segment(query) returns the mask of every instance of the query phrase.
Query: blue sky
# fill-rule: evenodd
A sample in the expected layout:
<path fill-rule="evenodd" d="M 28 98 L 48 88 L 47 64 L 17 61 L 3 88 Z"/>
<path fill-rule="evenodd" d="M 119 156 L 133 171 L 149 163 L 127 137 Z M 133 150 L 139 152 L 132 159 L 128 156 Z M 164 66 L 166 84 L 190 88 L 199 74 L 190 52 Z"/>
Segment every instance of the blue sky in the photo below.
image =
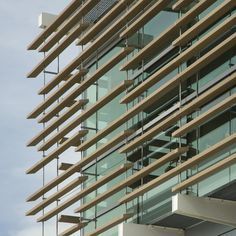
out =
<path fill-rule="evenodd" d="M 42 0 L 0 0 L 0 7 L 0 82 L 1 80 L 0 89 L 0 130 L 1 134 L 0 139 L 0 156 L 1 160 L 0 171 L 0 184 L 1 188 L 0 197 L 0 236 L 35 236 L 40 235 L 38 229 L 40 225 L 35 223 L 35 218 L 25 217 L 25 211 L 31 207 L 25 201 L 26 197 L 33 192 L 39 187 L 39 176 L 34 177 L 25 175 L 25 170 L 40 158 L 40 154 L 37 153 L 35 148 L 26 148 L 27 141 L 37 133 L 39 129 L 34 120 L 27 120 L 26 117 L 33 107 L 40 102 L 41 98 L 37 96 L 37 92 L 42 84 L 42 78 L 34 79 L 27 79 L 26 74 L 37 64 L 38 58 L 36 52 L 27 52 L 26 47 L 40 31 L 37 26 L 37 18 L 40 13 L 44 11 L 56 14 L 68 4 L 68 0 L 58 0 L 54 1 Z"/>

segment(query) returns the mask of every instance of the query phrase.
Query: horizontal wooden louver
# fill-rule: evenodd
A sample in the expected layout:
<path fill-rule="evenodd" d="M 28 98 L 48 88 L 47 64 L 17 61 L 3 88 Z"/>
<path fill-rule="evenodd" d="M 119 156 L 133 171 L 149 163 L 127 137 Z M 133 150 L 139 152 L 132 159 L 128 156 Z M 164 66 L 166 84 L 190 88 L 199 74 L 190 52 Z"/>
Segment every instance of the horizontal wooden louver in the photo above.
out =
<path fill-rule="evenodd" d="M 67 170 L 65 171 L 54 179 L 52 180 L 43 187 L 30 196 L 27 200 L 28 201 L 32 201 L 36 200 L 45 193 L 47 192 L 72 175 L 78 171 L 84 166 L 88 164 L 107 151 L 112 147 L 131 135 L 132 135 L 134 131 L 132 130 L 126 130 L 121 133 L 105 144 L 100 147 L 93 153 L 76 163 Z"/>
<path fill-rule="evenodd" d="M 108 25 L 123 11 L 127 8 L 127 4 L 129 4 L 133 2 L 135 0 L 121 0 L 111 9 L 92 27 L 86 32 L 81 36 L 77 42 L 78 45 L 84 45 L 86 44 L 93 39 L 98 34 Z"/>
<path fill-rule="evenodd" d="M 145 142 L 151 139 L 155 136 L 162 131 L 163 131 L 172 125 L 176 122 L 182 117 L 192 112 L 198 108 L 205 104 L 231 87 L 236 85 L 236 73 L 233 73 L 228 77 L 211 88 L 206 92 L 201 95 L 186 105 L 182 107 L 179 111 L 175 112 L 162 121 L 139 137 L 135 139 L 121 148 L 119 152 L 123 153 L 132 151 L 134 149 Z"/>
<path fill-rule="evenodd" d="M 99 76 L 104 75 L 101 73 L 104 73 L 112 67 L 112 65 L 114 65 L 120 61 L 118 60 L 122 60 L 126 55 L 132 51 L 132 48 L 128 47 L 126 48 L 124 48 L 121 52 L 116 55 L 98 70 L 93 74 L 92 78 L 99 78 Z M 61 81 L 63 77 L 58 75 L 50 82 L 43 87 L 39 92 L 39 94 L 42 94 L 47 93 L 57 84 Z M 76 76 L 77 77 L 79 72 L 77 72 L 72 76 Z M 83 83 L 86 84 L 88 83 L 87 79 L 86 82 Z M 91 78 L 90 82 L 92 80 Z M 87 88 L 86 86 L 85 88 Z"/>
<path fill-rule="evenodd" d="M 192 2 L 195 0 L 180 0 L 178 1 L 172 6 L 172 10 L 177 11 L 181 10 L 183 7 L 187 6 Z"/>
<path fill-rule="evenodd" d="M 94 137 L 86 141 L 78 147 L 80 151 L 81 150 L 85 150 L 91 146 L 103 137 L 104 137 L 117 128 L 122 124 L 127 121 L 135 115 L 142 111 L 162 97 L 165 94 L 172 89 L 175 88 L 179 81 L 184 81 L 199 70 L 199 69 L 203 67 L 227 51 L 235 45 L 236 32 L 234 34 L 218 45 L 190 66 L 185 69 L 184 71 L 161 86 L 154 92 L 144 99 L 121 116 L 105 128 L 97 133 Z"/>
<path fill-rule="evenodd" d="M 160 0 L 155 3 L 150 7 L 136 20 L 129 26 L 120 34 L 120 38 L 130 37 L 131 36 L 144 25 L 156 15 L 163 10 L 164 10 L 165 6 L 166 8 L 171 1 L 172 0 Z"/>
<path fill-rule="evenodd" d="M 37 144 L 47 136 L 60 125 L 64 122 L 79 110 L 80 108 L 88 103 L 88 99 L 82 100 L 84 99 L 77 101 L 71 108 L 67 110 L 63 113 L 59 117 L 54 120 L 43 130 L 36 136 L 31 140 L 28 142 L 27 146 L 33 146 Z M 105 104 L 114 98 L 114 97 L 119 95 L 120 93 L 133 84 L 133 81 L 129 80 L 125 81 L 124 82 L 113 89 L 113 90 L 91 107 L 83 112 L 74 122 L 80 122 L 80 120 L 84 120 L 86 119 L 99 109 Z M 60 135 L 65 131 L 63 130 L 68 130 L 70 125 L 69 124 L 61 130 L 57 135 L 61 137 L 64 135 Z"/>
<path fill-rule="evenodd" d="M 68 236 L 72 235 L 72 234 L 77 232 L 82 229 L 89 224 L 87 223 L 89 222 L 82 222 L 78 224 L 73 226 L 59 234 L 59 236 Z"/>
<path fill-rule="evenodd" d="M 69 118 L 85 105 L 88 103 L 88 99 L 82 99 L 80 100 L 79 100 L 74 104 L 67 110 L 49 124 L 41 132 L 28 142 L 27 146 L 32 146 L 36 145 L 41 141 L 54 130 L 58 127 Z"/>
<path fill-rule="evenodd" d="M 188 187 L 200 182 L 201 181 L 226 168 L 236 163 L 236 154 L 233 154 L 226 158 L 207 168 L 190 177 L 184 181 L 172 188 L 172 192 L 177 192 L 185 189 Z"/>
<path fill-rule="evenodd" d="M 94 232 L 86 234 L 86 236 L 96 236 L 101 234 L 112 228 L 117 225 L 125 221 L 133 216 L 133 214 L 124 214 L 120 217 L 118 217 L 114 219 L 106 224 L 102 226 L 97 228 Z"/>
<path fill-rule="evenodd" d="M 46 56 L 27 76 L 29 78 L 33 78 L 39 75 L 54 59 L 58 56 L 81 34 L 83 30 L 87 28 L 90 24 L 86 23 L 81 23 L 71 32 L 70 32 L 68 36 L 64 38 L 62 42 L 61 42 L 47 55 Z"/>
<path fill-rule="evenodd" d="M 69 139 L 66 141 L 61 145 L 54 150 L 45 157 L 39 161 L 29 169 L 28 169 L 26 173 L 28 174 L 32 174 L 37 172 L 38 171 L 54 159 L 56 158 L 66 150 L 81 139 L 84 136 L 88 133 L 88 130 L 81 130 L 73 136 L 73 139 Z"/>
<path fill-rule="evenodd" d="M 105 96 L 100 99 L 93 105 L 87 109 L 85 110 L 71 121 L 64 127 L 49 139 L 44 142 L 38 149 L 40 151 L 46 150 L 67 134 L 74 129 L 80 124 L 91 116 L 97 111 L 107 104 L 108 103 L 122 92 L 131 85 L 133 84 L 133 81 L 126 80 L 128 81 L 124 81 L 121 85 L 119 85 L 116 87 L 110 92 Z"/>
<path fill-rule="evenodd" d="M 78 83 L 80 83 L 81 79 L 81 77 L 85 75 L 88 71 L 84 69 L 81 69 L 76 77 L 72 75 L 65 83 L 49 96 L 29 114 L 27 118 L 30 119 L 35 118 L 45 111 L 46 107 L 47 108 L 54 102 L 59 98 L 69 89 L 75 84 Z"/>
<path fill-rule="evenodd" d="M 133 18 L 136 14 L 142 10 L 144 6 L 149 5 L 147 4 L 151 2 L 148 0 L 144 0 L 146 1 L 139 1 L 130 8 L 126 13 L 107 29 L 82 52 L 68 65 L 54 78 L 57 80 L 61 80 L 64 78 L 79 66 L 81 63 L 83 61 L 93 54 L 96 50 L 117 33 L 117 29 L 124 27 L 127 21 Z M 47 89 L 47 90 L 43 88 L 40 92 L 40 94 L 46 94 L 54 88 L 52 87 L 51 87 Z"/>
<path fill-rule="evenodd" d="M 137 197 L 142 195 L 147 192 L 163 183 L 164 182 L 174 177 L 184 171 L 198 164 L 202 161 L 220 152 L 229 146 L 235 143 L 236 139 L 236 134 L 233 134 L 216 144 L 197 155 L 186 161 L 169 171 L 161 175 L 155 179 L 135 190 L 119 200 L 119 203 L 125 203 L 130 201 Z"/>
<path fill-rule="evenodd" d="M 132 167 L 133 167 L 133 164 L 131 163 L 126 163 L 121 166 L 113 171 L 109 173 L 92 184 L 82 190 L 76 194 L 71 196 L 71 197 L 60 204 L 55 208 L 54 208 L 46 213 L 45 214 L 41 220 L 48 220 L 59 213 L 73 204 L 77 202 L 88 194 L 94 191 L 105 184 L 110 181 L 114 178 L 120 175 Z M 37 206 L 34 208 L 38 208 Z"/>
<path fill-rule="evenodd" d="M 225 1 L 220 5 L 212 11 L 205 17 L 190 28 L 184 32 L 181 36 L 174 41 L 172 43 L 173 46 L 182 46 L 184 45 L 194 38 L 200 33 L 204 30 L 208 28 L 211 24 L 219 19 L 223 16 L 235 6 L 236 6 L 236 2 L 233 0 L 229 0 Z"/>
<path fill-rule="evenodd" d="M 87 0 L 75 13 L 71 18 L 66 21 L 62 27 L 43 44 L 39 49 L 40 52 L 46 52 L 50 50 L 54 45 L 74 27 L 82 18 L 84 16 L 100 1 L 98 0 Z"/>
<path fill-rule="evenodd" d="M 44 30 L 40 33 L 38 37 L 28 46 L 28 50 L 34 50 L 38 48 L 45 40 L 48 37 L 60 27 L 67 19 L 69 17 L 79 8 L 82 3 L 82 0 L 73 0 L 57 17 L 54 22 L 50 25 Z"/>
<path fill-rule="evenodd" d="M 233 15 L 226 20 L 207 34 L 194 44 L 168 63 L 161 68 L 151 76 L 147 79 L 144 82 L 129 93 L 121 100 L 121 103 L 127 103 L 132 101 L 141 94 L 156 83 L 162 79 L 183 63 L 193 57 L 195 54 L 199 53 L 200 50 L 205 47 L 212 41 L 224 32 L 231 28 L 231 27 L 235 25 L 236 21 L 236 15 Z"/>
<path fill-rule="evenodd" d="M 96 197 L 91 201 L 84 204 L 75 210 L 76 213 L 85 211 L 111 196 L 126 187 L 141 179 L 165 164 L 166 163 L 170 161 L 175 159 L 182 154 L 188 151 L 188 147 L 184 147 L 182 148 L 178 148 L 170 152 L 159 159 L 155 161 L 146 167 L 143 168 L 123 181 L 118 183 L 118 184 L 109 189 L 105 192 L 101 194 Z"/>
<path fill-rule="evenodd" d="M 137 19 L 120 34 L 120 38 L 130 37 L 144 25 L 156 15 L 167 7 L 171 0 L 161 0 L 159 1 L 158 1 L 151 6 L 147 8 L 147 10 Z"/>
<path fill-rule="evenodd" d="M 197 117 L 191 121 L 187 123 L 172 133 L 172 136 L 176 137 L 180 137 L 187 133 L 191 131 L 195 128 L 199 126 L 204 124 L 205 122 L 219 114 L 220 114 L 224 111 L 232 106 L 236 105 L 236 94 L 233 95 L 227 98 L 223 101 L 214 106 L 210 109 Z"/>
<path fill-rule="evenodd" d="M 30 210 L 26 213 L 27 216 L 32 215 L 34 215 L 43 209 L 47 206 L 60 198 L 60 197 L 69 192 L 80 185 L 82 183 L 88 179 L 88 177 L 86 176 L 80 176 L 73 181 L 68 184 L 49 197 L 44 200 L 36 206 Z"/>
<path fill-rule="evenodd" d="M 201 1 L 178 20 L 172 25 L 163 32 L 160 36 L 155 39 L 134 56 L 134 57 L 122 66 L 121 70 L 126 70 L 133 69 L 143 60 L 147 57 L 149 57 L 151 53 L 155 52 L 160 46 L 162 44 L 177 31 L 178 31 L 180 27 L 184 26 L 190 22 L 198 15 L 213 3 L 216 1 L 214 0 L 209 0 L 207 1 Z"/>
<path fill-rule="evenodd" d="M 133 50 L 133 48 L 127 47 L 122 50 L 110 60 L 93 73 L 94 74 L 84 80 L 78 87 L 73 89 L 67 96 L 65 96 L 61 102 L 53 107 L 52 108 L 52 109 L 48 111 L 48 113 L 39 120 L 39 123 L 47 122 L 48 121 L 56 114 L 60 111 L 72 100 L 76 98 L 80 95 L 90 86 L 100 78 L 107 72 L 115 65 L 119 62 L 127 55 Z M 72 76 L 77 77 L 79 73 L 79 72 L 77 72 Z"/>

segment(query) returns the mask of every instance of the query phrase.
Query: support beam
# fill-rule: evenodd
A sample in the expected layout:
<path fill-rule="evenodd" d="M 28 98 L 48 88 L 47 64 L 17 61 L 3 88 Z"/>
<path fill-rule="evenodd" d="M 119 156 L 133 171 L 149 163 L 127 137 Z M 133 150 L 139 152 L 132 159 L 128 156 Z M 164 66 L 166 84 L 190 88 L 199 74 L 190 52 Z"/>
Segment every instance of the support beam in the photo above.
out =
<path fill-rule="evenodd" d="M 180 229 L 166 227 L 162 227 L 154 225 L 146 225 L 130 223 L 123 223 L 118 226 L 118 236 L 162 236 L 183 236 L 185 235 L 184 230 Z"/>
<path fill-rule="evenodd" d="M 81 217 L 66 215 L 61 215 L 58 220 L 58 222 L 64 223 L 68 223 L 77 224 L 81 222 Z"/>
<path fill-rule="evenodd" d="M 178 214 L 195 218 L 202 220 L 231 226 L 236 227 L 236 202 L 227 200 L 211 198 L 190 196 L 190 195 L 178 194 L 172 197 L 172 213 Z"/>
<path fill-rule="evenodd" d="M 59 167 L 59 170 L 64 171 L 65 171 L 71 167 L 72 165 L 73 167 L 73 164 L 67 163 L 61 163 Z"/>

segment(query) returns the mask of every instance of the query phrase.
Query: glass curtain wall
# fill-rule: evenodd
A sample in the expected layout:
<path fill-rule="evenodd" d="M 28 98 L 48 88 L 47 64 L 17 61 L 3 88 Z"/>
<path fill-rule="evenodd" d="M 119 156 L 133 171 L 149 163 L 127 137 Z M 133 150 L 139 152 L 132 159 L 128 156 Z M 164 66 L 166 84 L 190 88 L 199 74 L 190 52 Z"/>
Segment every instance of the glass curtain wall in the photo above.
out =
<path fill-rule="evenodd" d="M 85 232 L 89 232 L 104 224 L 110 219 L 125 212 L 135 212 L 134 222 L 149 224 L 151 220 L 161 218 L 171 211 L 171 188 L 178 183 L 204 169 L 235 152 L 235 148 L 230 147 L 225 151 L 207 159 L 197 166 L 171 179 L 127 204 L 115 207 L 114 203 L 128 192 L 133 190 L 168 171 L 185 161 L 234 133 L 236 128 L 236 106 L 231 107 L 180 138 L 171 137 L 172 132 L 208 110 L 223 99 L 235 93 L 235 88 L 233 88 L 201 107 L 196 111 L 186 116 L 155 137 L 138 148 L 126 154 L 120 154 L 116 151 L 110 154 L 101 160 L 96 160 L 93 165 L 86 169 L 84 173 L 89 177 L 84 186 L 88 186 L 125 162 L 135 163 L 133 169 L 112 180 L 84 198 L 83 203 L 89 202 L 132 174 L 153 162 L 178 147 L 190 146 L 189 151 L 173 161 L 169 162 L 134 184 L 120 191 L 86 211 L 83 216 L 87 219 L 93 219 L 85 229 Z M 181 82 L 164 96 L 104 138 L 85 152 L 85 157 L 102 145 L 106 143 L 122 131 L 128 128 L 136 129 L 143 129 L 143 126 L 169 111 L 174 105 L 178 108 L 184 105 L 182 101 L 192 95 L 199 96 L 199 91 L 210 84 L 215 78 L 235 65 L 235 50 L 230 50 L 222 55 L 185 81 Z M 224 1 L 218 0 L 190 22 L 187 26 L 180 28 L 159 47 L 132 70 L 125 72 L 120 71 L 120 67 L 126 62 L 127 58 L 123 60 L 104 75 L 86 91 L 86 96 L 89 100 L 88 108 L 127 78 L 134 78 L 134 85 L 130 90 L 135 88 L 174 58 L 184 51 L 186 47 L 180 47 L 165 54 L 164 59 L 151 63 L 172 45 L 173 40 L 186 31 L 188 27 L 195 24 Z M 89 139 L 121 115 L 162 86 L 165 83 L 183 71 L 199 58 L 204 55 L 235 31 L 231 30 L 213 41 L 196 55 L 180 65 L 133 101 L 126 106 L 119 103 L 120 99 L 125 96 L 125 91 L 99 110 L 86 121 L 85 125 L 90 131 L 86 138 Z M 131 56 L 136 55 L 143 47 L 159 36 L 185 14 L 188 9 L 177 13 L 168 8 L 158 14 L 133 35 L 113 48 L 106 55 L 99 59 L 89 69 L 91 74 L 95 71 L 122 49 L 122 45 L 129 44 L 136 47 Z M 236 166 L 234 165 L 201 182 L 185 190 L 186 193 L 201 196 L 205 195 L 236 178 Z M 235 12 L 228 12 L 225 16 L 213 24 L 191 41 L 187 46 L 193 45 L 222 22 Z M 113 229 L 103 234 L 105 236 L 117 235 L 117 230 Z M 102 215 L 101 213 L 111 208 L 108 214 Z M 153 64 L 144 71 L 145 66 L 149 63 Z M 135 78 L 134 74 L 141 71 L 140 75 Z M 146 131 L 142 130 L 141 135 Z"/>

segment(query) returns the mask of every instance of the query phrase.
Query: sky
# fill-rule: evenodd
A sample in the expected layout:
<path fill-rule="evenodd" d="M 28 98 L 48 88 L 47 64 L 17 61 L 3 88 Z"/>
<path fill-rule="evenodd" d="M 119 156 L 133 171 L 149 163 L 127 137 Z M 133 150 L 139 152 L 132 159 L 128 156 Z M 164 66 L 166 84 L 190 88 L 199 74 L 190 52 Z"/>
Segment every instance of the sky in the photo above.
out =
<path fill-rule="evenodd" d="M 26 148 L 26 144 L 40 129 L 35 120 L 27 120 L 25 116 L 42 100 L 36 93 L 42 85 L 42 78 L 32 79 L 27 79 L 26 74 L 38 63 L 38 57 L 35 51 L 26 51 L 27 46 L 36 36 L 41 31 L 38 27 L 38 15 L 42 12 L 49 12 L 55 14 L 59 12 L 68 4 L 68 0 L 58 0 L 54 1 L 42 0 L 0 0 L 0 82 L 0 147 L 0 160 L 1 158 L 0 170 L 0 236 L 36 236 L 40 235 L 40 224 L 35 223 L 35 218 L 25 216 L 25 212 L 32 207 L 24 200 L 39 187 L 39 176 L 26 176 L 25 171 L 40 158 L 40 154 L 36 152 L 36 148 Z M 47 235 L 52 235 L 49 230 Z"/>

